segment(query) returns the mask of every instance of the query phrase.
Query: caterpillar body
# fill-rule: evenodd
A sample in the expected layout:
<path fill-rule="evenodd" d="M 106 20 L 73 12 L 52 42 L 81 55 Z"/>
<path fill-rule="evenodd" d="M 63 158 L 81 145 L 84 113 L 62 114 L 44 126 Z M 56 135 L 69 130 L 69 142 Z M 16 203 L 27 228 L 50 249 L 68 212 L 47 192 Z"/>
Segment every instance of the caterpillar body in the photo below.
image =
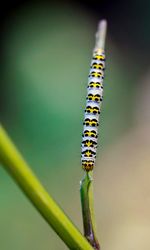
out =
<path fill-rule="evenodd" d="M 82 139 L 81 150 L 81 159 L 82 167 L 86 172 L 93 170 L 95 164 L 96 156 L 97 145 L 98 135 L 99 117 L 101 110 L 101 106 L 103 98 L 103 84 L 105 65 L 105 55 L 104 50 L 99 49 L 95 49 L 93 53 L 93 57 L 91 62 L 89 75 L 88 82 L 87 91 L 86 104 L 84 116 Z"/>

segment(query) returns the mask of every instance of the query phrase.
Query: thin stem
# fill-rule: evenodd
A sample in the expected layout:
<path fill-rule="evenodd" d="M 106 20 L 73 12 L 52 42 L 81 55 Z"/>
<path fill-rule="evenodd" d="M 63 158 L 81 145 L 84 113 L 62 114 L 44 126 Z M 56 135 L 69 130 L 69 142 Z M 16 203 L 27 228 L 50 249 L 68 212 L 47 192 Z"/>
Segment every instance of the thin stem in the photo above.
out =
<path fill-rule="evenodd" d="M 2 163 L 4 167 L 14 179 L 29 199 L 44 218 L 47 222 L 54 230 L 60 237 L 64 242 L 70 249 L 89 250 L 93 249 L 86 239 L 85 239 L 64 213 L 50 196 L 39 181 L 35 176 L 28 165 L 23 158 L 13 143 L 10 139 L 3 127 L 0 124 L 0 163 Z"/>
<path fill-rule="evenodd" d="M 95 49 L 104 49 L 105 47 L 106 32 L 107 30 L 107 21 L 105 20 L 101 20 L 98 25 L 98 29 L 96 35 L 96 40 Z"/>
<path fill-rule="evenodd" d="M 89 171 L 91 172 L 86 172 L 86 173 L 83 179 L 80 184 L 81 205 L 82 207 L 83 224 L 84 228 L 84 234 L 87 239 L 94 248 L 94 249 L 99 250 L 100 248 L 96 235 L 96 227 L 94 213 L 94 207 L 93 196 L 94 198 L 93 189 L 93 171 Z M 94 51 L 102 50 L 103 51 L 105 47 L 105 40 L 106 36 L 107 24 L 106 20 L 101 20 L 98 25 L 98 29 L 96 35 L 96 40 L 95 44 Z"/>
<path fill-rule="evenodd" d="M 93 203 L 93 187 L 92 180 L 93 182 L 92 176 L 88 173 L 86 173 L 80 184 L 80 190 L 81 198 L 82 210 L 83 220 L 84 230 L 84 234 L 87 239 L 93 247 L 93 248 L 97 250 L 101 248 L 100 247 L 98 241 L 96 237 L 96 230 L 94 214 Z"/>

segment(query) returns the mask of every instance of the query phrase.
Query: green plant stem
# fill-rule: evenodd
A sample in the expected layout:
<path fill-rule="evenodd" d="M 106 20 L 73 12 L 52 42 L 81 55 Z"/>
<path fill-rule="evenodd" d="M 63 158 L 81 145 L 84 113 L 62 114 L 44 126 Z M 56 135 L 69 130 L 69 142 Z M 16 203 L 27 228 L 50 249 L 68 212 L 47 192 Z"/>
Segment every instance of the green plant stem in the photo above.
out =
<path fill-rule="evenodd" d="M 84 229 L 84 235 L 85 235 L 87 239 L 93 247 L 95 250 L 100 249 L 100 247 L 98 241 L 96 237 L 96 231 L 95 224 L 94 211 L 93 206 L 94 208 L 93 201 L 93 187 L 92 180 L 93 182 L 92 173 L 93 175 L 92 171 L 90 175 L 89 171 L 88 173 L 86 173 L 80 184 L 80 191 L 82 208 L 82 212 Z"/>
<path fill-rule="evenodd" d="M 59 207 L 56 203 L 50 196 L 39 181 L 35 176 L 28 165 L 23 158 L 13 143 L 10 139 L 3 127 L 0 124 L 0 162 L 9 173 L 14 179 L 29 199 L 44 218 L 70 249 L 79 250 L 91 250 L 93 249 L 86 239 L 82 235 L 78 230 Z"/>

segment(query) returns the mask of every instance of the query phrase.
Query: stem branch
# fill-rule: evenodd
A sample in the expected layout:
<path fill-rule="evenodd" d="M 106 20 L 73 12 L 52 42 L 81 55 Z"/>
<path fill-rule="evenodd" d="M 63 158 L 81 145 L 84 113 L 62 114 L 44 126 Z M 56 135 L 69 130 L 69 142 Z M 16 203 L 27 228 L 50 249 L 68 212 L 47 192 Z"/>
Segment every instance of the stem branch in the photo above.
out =
<path fill-rule="evenodd" d="M 82 235 L 78 230 L 72 223 L 56 203 L 47 192 L 39 181 L 35 176 L 32 171 L 8 136 L 4 129 L 0 124 L 0 163 L 2 163 L 4 167 L 14 179 L 29 199 L 44 218 L 47 222 L 54 230 L 60 237 L 69 248 L 73 250 L 77 249 L 82 250 L 91 250 L 93 249 L 86 239 Z"/>

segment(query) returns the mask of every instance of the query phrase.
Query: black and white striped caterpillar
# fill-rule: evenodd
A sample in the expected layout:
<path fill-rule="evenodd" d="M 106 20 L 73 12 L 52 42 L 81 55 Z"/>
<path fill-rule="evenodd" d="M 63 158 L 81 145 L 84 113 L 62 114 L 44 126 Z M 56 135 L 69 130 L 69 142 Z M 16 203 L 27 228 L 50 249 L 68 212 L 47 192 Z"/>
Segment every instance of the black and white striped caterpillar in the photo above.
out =
<path fill-rule="evenodd" d="M 86 172 L 93 170 L 93 168 L 95 164 L 96 154 L 98 136 L 99 114 L 100 116 L 101 107 L 103 96 L 103 84 L 105 65 L 105 55 L 104 50 L 99 49 L 95 49 L 93 53 L 93 55 L 88 81 L 86 104 L 85 112 L 84 116 L 82 140 L 81 152 L 81 159 L 82 167 Z"/>

